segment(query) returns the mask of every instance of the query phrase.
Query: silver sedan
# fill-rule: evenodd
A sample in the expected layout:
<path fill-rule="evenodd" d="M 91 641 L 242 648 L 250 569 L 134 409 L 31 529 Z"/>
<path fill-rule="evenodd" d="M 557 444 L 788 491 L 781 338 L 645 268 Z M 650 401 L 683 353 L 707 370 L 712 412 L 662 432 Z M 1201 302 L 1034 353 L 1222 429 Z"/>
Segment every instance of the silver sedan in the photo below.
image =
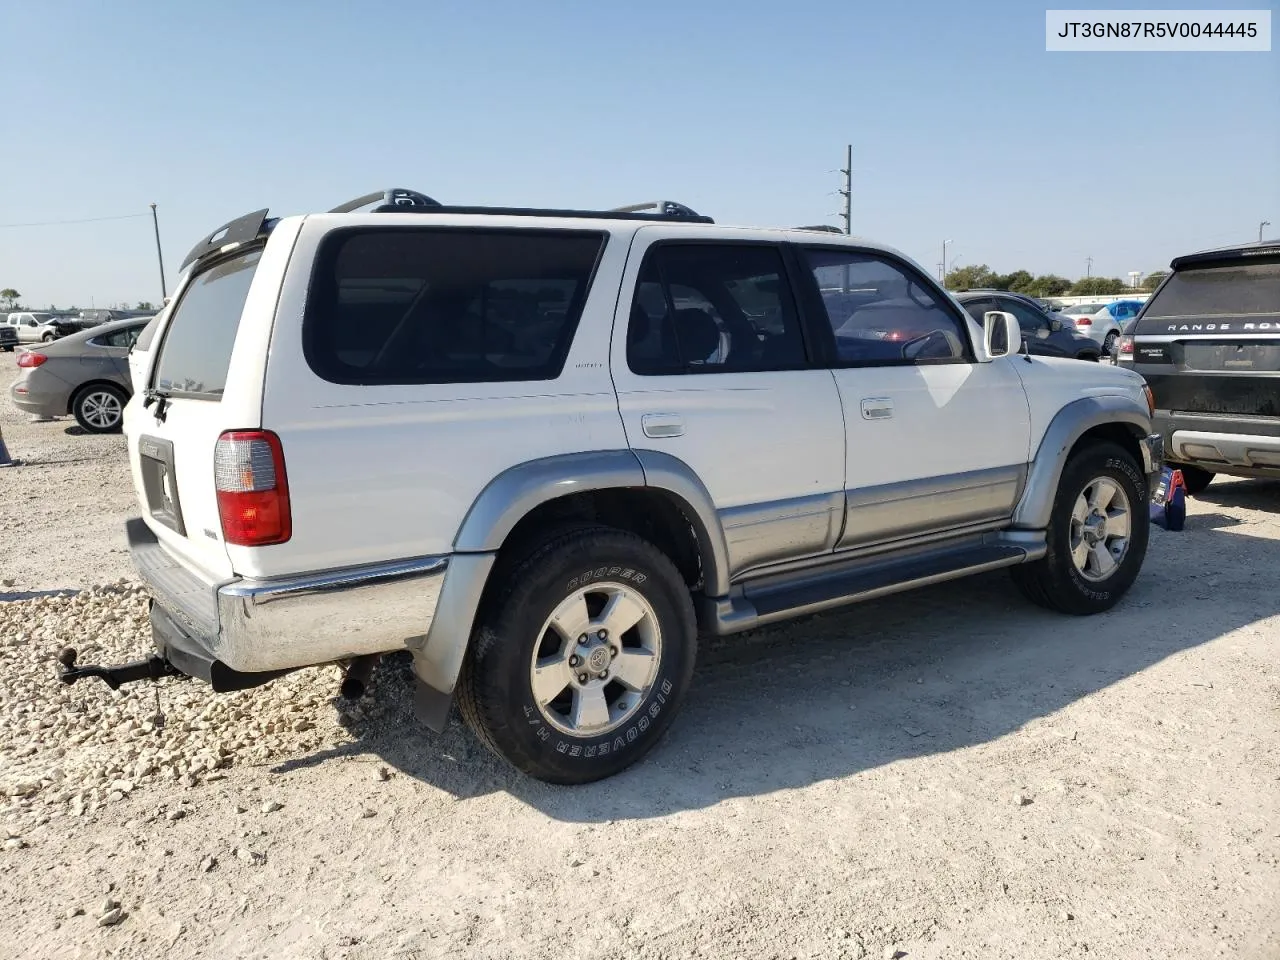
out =
<path fill-rule="evenodd" d="M 18 356 L 18 365 L 23 371 L 10 388 L 11 399 L 20 410 L 39 416 L 52 417 L 72 414 L 83 429 L 92 433 L 109 433 L 120 429 L 123 411 L 131 392 L 128 358 L 129 350 L 151 318 L 134 318 L 100 325 L 24 352 Z"/>

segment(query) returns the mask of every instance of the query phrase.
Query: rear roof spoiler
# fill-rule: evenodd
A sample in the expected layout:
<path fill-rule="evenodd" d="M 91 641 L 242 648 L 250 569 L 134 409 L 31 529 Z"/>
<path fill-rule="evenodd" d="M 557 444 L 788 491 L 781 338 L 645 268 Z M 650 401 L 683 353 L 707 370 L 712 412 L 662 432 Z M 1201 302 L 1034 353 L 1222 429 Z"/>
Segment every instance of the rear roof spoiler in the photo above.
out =
<path fill-rule="evenodd" d="M 192 264 L 222 251 L 226 248 L 254 240 L 267 234 L 276 221 L 267 221 L 268 207 L 244 215 L 223 225 L 210 233 L 192 248 L 180 265 L 179 273 Z"/>
<path fill-rule="evenodd" d="M 1169 266 L 1174 270 L 1183 269 L 1187 267 L 1215 263 L 1234 263 L 1247 262 L 1257 257 L 1280 257 L 1280 244 L 1275 241 L 1265 241 L 1261 243 L 1255 242 L 1233 246 L 1206 250 L 1174 258 Z"/>

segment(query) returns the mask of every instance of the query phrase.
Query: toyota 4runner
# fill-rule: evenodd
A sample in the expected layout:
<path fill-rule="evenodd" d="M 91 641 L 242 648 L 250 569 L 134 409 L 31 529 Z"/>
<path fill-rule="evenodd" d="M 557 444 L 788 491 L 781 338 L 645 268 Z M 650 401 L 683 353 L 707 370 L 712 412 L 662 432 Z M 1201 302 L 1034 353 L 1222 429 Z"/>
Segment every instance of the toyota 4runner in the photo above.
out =
<path fill-rule="evenodd" d="M 454 701 L 483 742 L 519 769 L 544 780 L 572 784 L 609 776 L 639 759 L 667 729 L 690 684 L 698 635 L 725 635 L 871 597 L 1006 566 L 1033 602 L 1073 615 L 1112 608 L 1137 577 L 1148 545 L 1148 481 L 1162 459 L 1143 379 L 1126 370 L 1023 354 L 1017 318 L 993 311 L 977 323 L 914 262 L 884 246 L 811 230 L 725 228 L 670 201 L 604 212 L 450 207 L 408 190 L 365 196 L 325 214 L 269 219 L 261 209 L 212 232 L 186 257 L 179 291 L 130 356 L 136 391 L 125 412 L 125 430 L 142 516 L 127 526 L 133 557 L 151 592 L 155 656 L 133 665 L 66 669 L 69 679 L 96 673 L 115 683 L 173 672 L 201 678 L 219 692 L 258 685 L 295 668 L 338 662 L 358 694 L 377 655 L 411 652 L 420 718 L 440 730 Z"/>

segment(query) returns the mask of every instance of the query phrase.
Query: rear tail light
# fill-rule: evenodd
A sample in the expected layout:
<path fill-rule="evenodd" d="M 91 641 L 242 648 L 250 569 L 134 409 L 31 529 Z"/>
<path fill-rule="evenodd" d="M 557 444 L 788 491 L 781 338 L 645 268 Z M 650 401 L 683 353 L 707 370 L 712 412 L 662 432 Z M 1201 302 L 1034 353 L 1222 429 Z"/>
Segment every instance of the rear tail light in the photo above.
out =
<path fill-rule="evenodd" d="M 18 359 L 17 366 L 24 368 L 32 368 L 37 367 L 47 361 L 48 357 L 43 354 L 29 351 L 21 354 Z"/>
<path fill-rule="evenodd" d="M 1075 319 L 1077 326 L 1092 326 L 1092 319 L 1088 317 L 1083 317 Z"/>
<path fill-rule="evenodd" d="M 1134 350 L 1134 337 L 1126 335 L 1119 338 L 1117 345 L 1117 357 L 1132 357 Z"/>
<path fill-rule="evenodd" d="M 287 542 L 291 535 L 291 513 L 283 453 L 279 439 L 272 431 L 227 431 L 219 437 L 215 449 L 215 485 L 222 529 L 226 544 L 242 546 L 263 546 Z"/>

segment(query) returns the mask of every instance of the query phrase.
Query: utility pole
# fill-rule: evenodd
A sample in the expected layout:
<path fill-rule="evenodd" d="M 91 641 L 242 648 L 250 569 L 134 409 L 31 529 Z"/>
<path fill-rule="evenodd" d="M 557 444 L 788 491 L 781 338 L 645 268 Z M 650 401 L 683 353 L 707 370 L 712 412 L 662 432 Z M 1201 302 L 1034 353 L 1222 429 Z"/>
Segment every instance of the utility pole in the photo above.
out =
<path fill-rule="evenodd" d="M 943 240 L 942 249 L 942 276 L 941 280 L 945 285 L 947 251 L 947 245 L 953 242 L 951 239 Z"/>
<path fill-rule="evenodd" d="M 1091 267 L 1094 259 L 1090 256 L 1086 258 L 1087 269 L 1086 276 L 1087 279 L 1091 277 Z"/>
<path fill-rule="evenodd" d="M 159 267 L 162 292 L 162 303 L 167 296 L 167 292 L 158 224 L 157 207 L 157 203 L 151 203 L 150 206 L 153 218 L 153 223 Z"/>
<path fill-rule="evenodd" d="M 1271 225 L 1269 221 L 1264 221 L 1259 223 L 1258 238 L 1258 242 L 1261 243 L 1263 239 L 1263 232 L 1264 228 Z"/>
<path fill-rule="evenodd" d="M 846 165 L 839 171 L 845 175 L 845 188 L 839 191 L 840 195 L 844 198 L 844 210 L 840 217 L 844 220 L 845 234 L 851 236 L 852 156 L 852 144 L 846 147 Z"/>

